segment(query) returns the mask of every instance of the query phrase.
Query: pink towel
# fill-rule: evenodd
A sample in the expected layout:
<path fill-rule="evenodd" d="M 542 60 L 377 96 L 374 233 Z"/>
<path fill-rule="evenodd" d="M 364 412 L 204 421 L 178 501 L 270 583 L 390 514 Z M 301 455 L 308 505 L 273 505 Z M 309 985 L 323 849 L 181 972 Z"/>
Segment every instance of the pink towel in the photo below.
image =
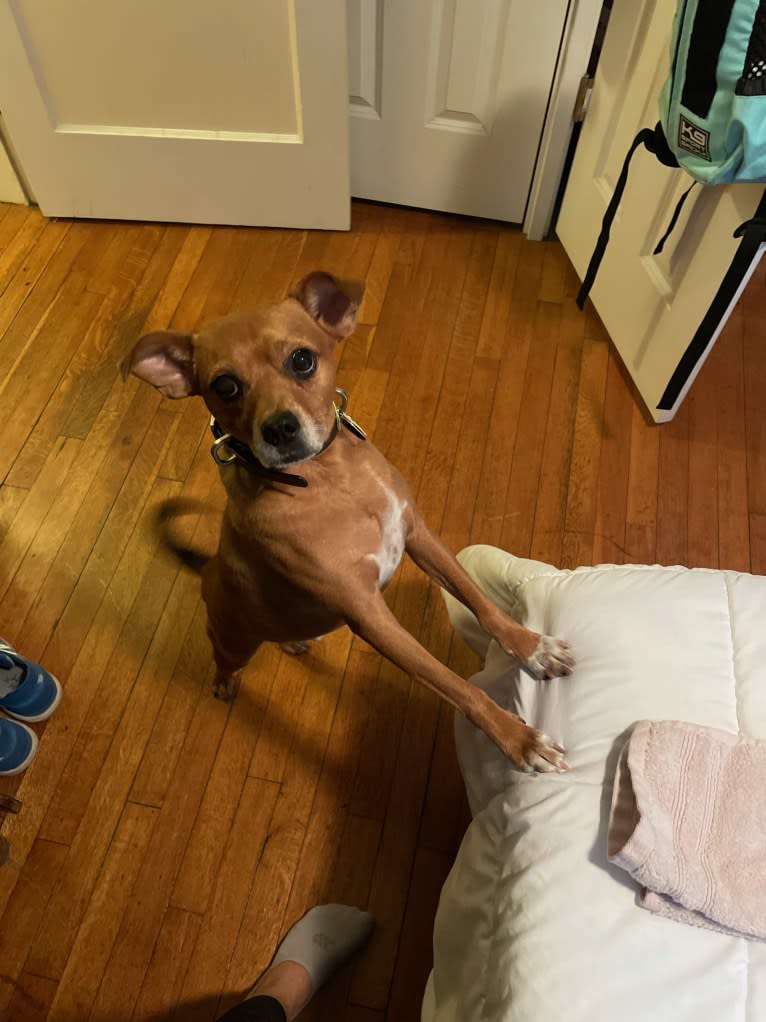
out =
<path fill-rule="evenodd" d="M 728 732 L 687 723 L 639 721 L 620 756 L 615 779 L 608 833 L 608 859 L 628 872 L 642 887 L 638 903 L 654 913 L 684 922 L 758 940 L 766 940 L 766 742 L 739 737 Z"/>

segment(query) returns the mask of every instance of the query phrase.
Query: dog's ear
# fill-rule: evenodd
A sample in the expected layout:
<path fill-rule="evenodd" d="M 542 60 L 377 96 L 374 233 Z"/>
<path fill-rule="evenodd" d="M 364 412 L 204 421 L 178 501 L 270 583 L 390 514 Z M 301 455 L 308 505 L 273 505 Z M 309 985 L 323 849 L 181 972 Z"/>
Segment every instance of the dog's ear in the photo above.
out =
<path fill-rule="evenodd" d="M 338 339 L 343 339 L 352 333 L 356 325 L 358 309 L 361 304 L 364 292 L 364 284 L 360 281 L 339 279 L 324 271 L 312 271 L 290 290 L 290 296 L 296 298 L 323 329 Z"/>
<path fill-rule="evenodd" d="M 119 367 L 124 380 L 131 373 L 154 386 L 165 396 L 171 398 L 182 398 L 198 393 L 198 389 L 194 359 L 193 334 L 169 330 L 153 331 L 139 339 L 130 353 L 121 362 Z"/>

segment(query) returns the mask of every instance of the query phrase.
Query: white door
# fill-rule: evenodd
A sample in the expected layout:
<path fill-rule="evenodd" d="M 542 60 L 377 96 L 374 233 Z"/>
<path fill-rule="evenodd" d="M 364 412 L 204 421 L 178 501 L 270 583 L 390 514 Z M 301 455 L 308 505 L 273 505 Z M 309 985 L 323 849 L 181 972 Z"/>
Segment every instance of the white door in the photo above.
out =
<path fill-rule="evenodd" d="M 351 185 L 352 195 L 407 205 L 519 222 L 523 219 L 569 6 L 565 0 L 428 0 L 349 0 L 349 20 L 351 107 Z"/>
<path fill-rule="evenodd" d="M 10 139 L 35 198 L 46 215 L 194 222 L 341 228 L 349 226 L 348 146 L 345 0 L 131 0 L 126 4 L 97 0 L 0 0 L 0 104 Z"/>
<path fill-rule="evenodd" d="M 695 186 L 661 256 L 651 254 L 670 220 L 678 199 L 692 180 L 681 171 L 666 168 L 641 147 L 634 155 L 627 187 L 590 297 L 655 422 L 670 420 L 678 408 L 718 334 L 713 332 L 704 348 L 684 358 L 740 244 L 733 237 L 734 230 L 752 216 L 763 193 L 763 185 Z M 614 5 L 598 67 L 594 88 L 573 164 L 556 230 L 578 274 L 583 278 L 626 152 L 638 130 L 658 123 L 658 93 L 668 72 L 669 45 L 676 0 L 644 0 Z M 719 331 L 728 311 L 719 319 Z"/>

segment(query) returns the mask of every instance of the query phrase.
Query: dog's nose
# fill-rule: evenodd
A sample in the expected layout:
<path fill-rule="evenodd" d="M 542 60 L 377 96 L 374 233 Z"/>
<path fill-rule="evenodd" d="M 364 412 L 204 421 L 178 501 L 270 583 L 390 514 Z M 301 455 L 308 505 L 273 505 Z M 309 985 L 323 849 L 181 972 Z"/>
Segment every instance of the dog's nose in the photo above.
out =
<path fill-rule="evenodd" d="M 261 427 L 262 436 L 266 443 L 274 447 L 279 448 L 290 444 L 296 437 L 300 430 L 300 424 L 297 418 L 292 412 L 284 411 L 275 414 L 265 420 Z"/>

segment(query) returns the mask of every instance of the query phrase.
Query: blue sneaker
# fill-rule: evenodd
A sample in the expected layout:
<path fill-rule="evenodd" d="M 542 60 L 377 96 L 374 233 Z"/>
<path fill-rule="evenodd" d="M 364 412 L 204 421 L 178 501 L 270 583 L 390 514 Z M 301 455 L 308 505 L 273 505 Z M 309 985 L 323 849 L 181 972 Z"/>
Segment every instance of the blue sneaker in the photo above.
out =
<path fill-rule="evenodd" d="M 32 761 L 37 751 L 38 739 L 34 731 L 24 724 L 6 718 L 0 717 L 0 776 L 12 775 L 22 772 Z"/>
<path fill-rule="evenodd" d="M 61 699 L 62 689 L 57 679 L 43 668 L 19 655 L 5 640 L 0 639 L 0 708 L 9 715 L 27 723 L 32 723 L 45 720 L 52 714 Z"/>

